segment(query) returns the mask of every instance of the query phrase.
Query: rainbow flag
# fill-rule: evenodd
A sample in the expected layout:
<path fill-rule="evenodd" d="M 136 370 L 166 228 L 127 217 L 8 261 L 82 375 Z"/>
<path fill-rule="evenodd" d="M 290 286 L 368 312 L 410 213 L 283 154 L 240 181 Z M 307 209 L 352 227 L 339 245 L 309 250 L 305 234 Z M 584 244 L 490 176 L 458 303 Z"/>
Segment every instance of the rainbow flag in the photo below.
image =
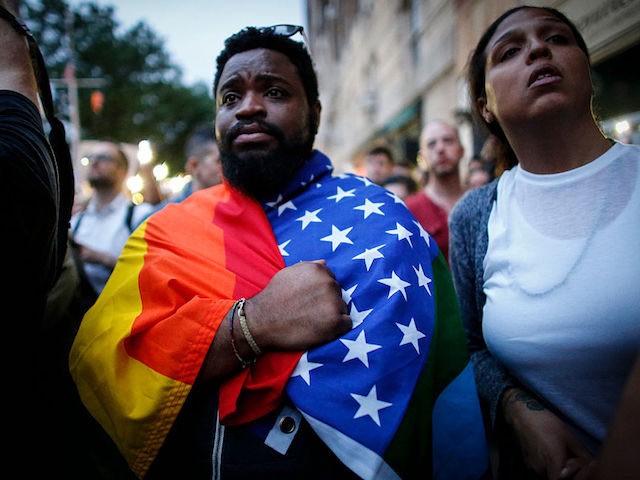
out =
<path fill-rule="evenodd" d="M 133 233 L 102 295 L 84 318 L 70 355 L 70 367 L 83 403 L 114 441 L 136 475 L 143 478 L 160 449 L 192 387 L 218 328 L 237 297 L 251 297 L 262 289 L 278 270 L 301 261 L 325 259 L 343 288 L 343 297 L 349 306 L 354 328 L 341 338 L 307 352 L 271 352 L 263 355 L 255 365 L 238 373 L 220 387 L 219 412 L 221 422 L 229 426 L 257 422 L 281 406 L 286 395 L 321 438 L 343 463 L 363 478 L 415 478 L 481 479 L 489 467 L 480 409 L 448 267 L 436 245 L 397 197 L 357 175 L 333 176 L 330 160 L 317 151 L 277 199 L 260 205 L 224 184 L 195 194 L 181 204 L 169 205 L 146 221 Z"/>

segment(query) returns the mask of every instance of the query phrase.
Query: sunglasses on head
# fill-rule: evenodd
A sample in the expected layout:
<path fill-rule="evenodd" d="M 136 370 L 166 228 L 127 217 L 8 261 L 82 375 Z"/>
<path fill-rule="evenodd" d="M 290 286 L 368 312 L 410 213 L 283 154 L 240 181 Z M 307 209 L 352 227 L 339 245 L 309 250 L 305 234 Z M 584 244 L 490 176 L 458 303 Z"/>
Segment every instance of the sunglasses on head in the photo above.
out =
<path fill-rule="evenodd" d="M 86 156 L 86 158 L 89 163 L 100 162 L 113 162 L 116 160 L 115 159 L 112 155 L 104 153 L 100 153 L 98 154 L 91 154 Z"/>
<path fill-rule="evenodd" d="M 265 27 L 260 27 L 259 30 L 263 32 L 267 32 L 287 37 L 291 37 L 298 33 L 300 33 L 303 39 L 306 48 L 311 55 L 311 50 L 310 45 L 303 26 L 298 25 L 286 24 L 278 24 L 274 25 Z"/>

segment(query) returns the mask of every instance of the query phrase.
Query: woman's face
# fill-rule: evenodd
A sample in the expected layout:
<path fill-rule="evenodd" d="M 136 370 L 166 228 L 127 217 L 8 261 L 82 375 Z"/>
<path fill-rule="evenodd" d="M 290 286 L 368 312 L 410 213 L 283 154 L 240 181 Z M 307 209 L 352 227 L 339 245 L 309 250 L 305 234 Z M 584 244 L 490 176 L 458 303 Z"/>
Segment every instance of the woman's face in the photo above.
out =
<path fill-rule="evenodd" d="M 525 8 L 514 13 L 502 21 L 491 38 L 486 49 L 486 65 L 485 78 L 486 98 L 478 99 L 480 110 L 487 123 L 497 120 L 505 130 L 522 122 L 541 119 L 565 110 L 591 114 L 592 87 L 589 60 L 578 44 L 569 26 L 551 13 L 541 9 Z"/>

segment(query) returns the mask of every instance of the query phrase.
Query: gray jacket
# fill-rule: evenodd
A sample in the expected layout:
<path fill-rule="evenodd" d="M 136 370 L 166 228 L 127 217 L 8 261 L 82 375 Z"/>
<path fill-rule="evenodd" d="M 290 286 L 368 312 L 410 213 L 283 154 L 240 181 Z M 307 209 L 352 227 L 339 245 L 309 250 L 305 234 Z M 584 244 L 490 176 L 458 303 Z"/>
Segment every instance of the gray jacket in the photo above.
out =
<path fill-rule="evenodd" d="M 467 192 L 454 207 L 449 217 L 450 241 L 450 265 L 458 298 L 479 394 L 486 412 L 490 414 L 491 424 L 495 422 L 498 404 L 502 394 L 509 387 L 519 385 L 516 379 L 502 366 L 495 360 L 488 350 L 483 338 L 482 329 L 482 315 L 486 298 L 483 289 L 483 262 L 488 246 L 488 221 L 493 204 L 496 199 L 498 179 L 487 185 Z"/>

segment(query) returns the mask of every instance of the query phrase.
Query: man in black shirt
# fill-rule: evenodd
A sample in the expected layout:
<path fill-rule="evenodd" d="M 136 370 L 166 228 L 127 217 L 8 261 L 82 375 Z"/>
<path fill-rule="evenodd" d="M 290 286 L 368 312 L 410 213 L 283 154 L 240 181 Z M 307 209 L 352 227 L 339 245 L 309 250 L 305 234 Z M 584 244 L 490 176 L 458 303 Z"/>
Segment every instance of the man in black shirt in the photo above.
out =
<path fill-rule="evenodd" d="M 73 191 L 73 177 L 69 153 L 62 125 L 54 115 L 48 78 L 43 60 L 35 41 L 18 17 L 19 4 L 18 0 L 0 0 L 0 138 L 0 177 L 3 181 L 1 197 L 3 227 L 0 246 L 3 280 L 0 290 L 3 348 L 3 377 L 5 388 L 5 413 L 12 418 L 5 420 L 5 437 L 9 446 L 5 454 L 10 468 L 19 471 L 18 476 L 38 477 L 37 472 L 55 473 L 59 470 L 57 449 L 63 424 L 60 410 L 63 385 L 64 346 L 52 325 L 45 325 L 44 314 L 49 292 L 59 278 L 66 252 L 66 243 Z M 51 132 L 47 140 L 39 105 L 47 118 Z"/>

